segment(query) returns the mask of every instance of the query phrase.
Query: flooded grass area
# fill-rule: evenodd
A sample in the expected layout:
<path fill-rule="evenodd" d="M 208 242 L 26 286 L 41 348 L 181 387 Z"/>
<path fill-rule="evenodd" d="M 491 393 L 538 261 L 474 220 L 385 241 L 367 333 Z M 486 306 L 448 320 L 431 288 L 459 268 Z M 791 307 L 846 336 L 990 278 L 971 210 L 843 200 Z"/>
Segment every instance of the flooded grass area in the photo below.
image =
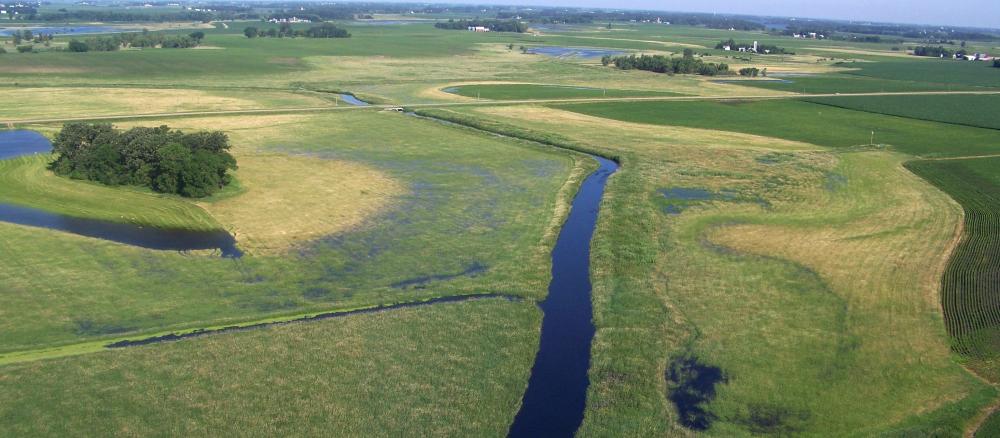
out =
<path fill-rule="evenodd" d="M 110 336 L 90 330 L 79 331 L 73 320 L 87 320 L 91 327 L 123 327 L 135 334 L 237 322 L 312 311 L 421 300 L 448 295 L 499 293 L 533 297 L 544 296 L 549 262 L 526 265 L 522 261 L 551 247 L 545 240 L 560 191 L 575 160 L 570 155 L 401 115 L 370 112 L 353 112 L 297 118 L 289 126 L 268 118 L 243 121 L 240 129 L 230 130 L 238 161 L 244 150 L 362 163 L 404 184 L 405 190 L 375 215 L 348 230 L 298 243 L 291 252 L 250 255 L 235 260 L 147 250 L 12 225 L 0 225 L 0 242 L 20 257 L 0 264 L 5 281 L 4 308 L 19 310 L 0 324 L 7 335 L 0 350 L 7 352 Z M 178 129 L 197 129 L 207 124 L 225 129 L 228 118 L 171 120 Z M 65 263 L 60 270 L 41 269 L 43 259 L 57 251 Z M 83 184 L 84 189 L 99 188 L 101 193 L 131 196 L 128 192 Z M 33 199 L 60 193 L 41 186 Z M 19 175 L 0 170 L 0 174 L 21 182 Z M 270 178 L 295 178 L 288 173 Z"/>

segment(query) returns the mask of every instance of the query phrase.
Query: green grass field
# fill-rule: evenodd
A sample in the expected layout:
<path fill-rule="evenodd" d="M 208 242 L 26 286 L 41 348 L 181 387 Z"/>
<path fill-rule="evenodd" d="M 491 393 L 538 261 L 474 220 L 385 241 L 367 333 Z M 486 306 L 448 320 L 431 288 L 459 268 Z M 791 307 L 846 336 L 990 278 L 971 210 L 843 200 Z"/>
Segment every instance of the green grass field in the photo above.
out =
<path fill-rule="evenodd" d="M 960 126 L 855 111 L 807 102 L 782 100 L 778 101 L 672 102 L 659 102 L 562 104 L 555 107 L 584 114 L 629 122 L 731 131 L 805 142 L 838 149 L 866 146 L 871 142 L 873 129 L 875 144 L 888 145 L 894 150 L 918 156 L 937 157 L 976 155 L 1000 153 L 1000 133 L 995 130 Z"/>
<path fill-rule="evenodd" d="M 1000 287 L 995 280 L 1000 273 L 1000 241 L 998 241 L 997 228 L 1000 221 L 997 211 L 1000 206 L 1000 158 L 980 158 L 963 160 L 917 161 L 907 163 L 907 167 L 939 188 L 961 204 L 965 212 L 963 238 L 951 259 L 942 282 L 943 306 L 945 321 L 953 339 L 953 346 L 956 351 L 968 357 L 970 367 L 994 382 L 1000 380 L 1000 317 L 996 312 L 995 298 Z"/>
<path fill-rule="evenodd" d="M 560 85 L 526 84 L 485 84 L 481 85 L 469 85 L 447 88 L 446 92 L 468 97 L 496 100 L 549 99 L 572 98 L 627 97 L 650 96 L 675 96 L 679 93 L 637 90 L 606 89 Z"/>

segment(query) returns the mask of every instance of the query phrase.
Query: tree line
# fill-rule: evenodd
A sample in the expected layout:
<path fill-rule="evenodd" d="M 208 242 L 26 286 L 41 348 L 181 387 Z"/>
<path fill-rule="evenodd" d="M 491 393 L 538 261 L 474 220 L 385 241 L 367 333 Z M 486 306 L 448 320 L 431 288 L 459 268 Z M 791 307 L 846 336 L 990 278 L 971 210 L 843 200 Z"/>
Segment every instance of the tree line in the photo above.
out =
<path fill-rule="evenodd" d="M 244 29 L 244 34 L 247 38 L 270 37 L 282 38 L 287 37 L 293 38 L 297 37 L 314 38 L 349 38 L 351 35 L 348 31 L 331 23 L 323 23 L 322 25 L 311 27 L 305 30 L 295 29 L 288 23 L 282 23 L 278 28 L 271 28 L 263 30 L 251 26 Z"/>
<path fill-rule="evenodd" d="M 64 126 L 53 142 L 54 152 L 59 156 L 48 166 L 54 173 L 72 178 L 95 181 L 108 185 L 132 185 L 149 187 L 157 192 L 175 194 L 187 197 L 205 197 L 224 187 L 233 179 L 228 172 L 237 168 L 236 161 L 229 153 L 230 146 L 228 137 L 220 131 L 186 134 L 168 127 L 138 127 L 123 131 L 117 130 L 110 124 L 71 123 Z"/>
<path fill-rule="evenodd" d="M 450 19 L 446 22 L 441 22 L 435 23 L 435 27 L 440 29 L 459 30 L 466 30 L 470 27 L 484 27 L 488 28 L 492 31 L 503 32 L 511 32 L 522 33 L 527 31 L 527 25 L 516 19 L 508 20 L 486 20 L 482 19 L 464 20 L 458 20 Z"/>
<path fill-rule="evenodd" d="M 730 50 L 737 51 L 742 48 L 746 50 L 750 50 L 754 48 L 752 43 L 737 42 L 731 38 L 728 40 L 724 40 L 718 43 L 714 48 L 718 50 L 724 50 L 725 47 L 729 47 Z M 756 53 L 763 54 L 784 54 L 795 55 L 791 52 L 787 52 L 784 48 L 774 45 L 758 44 Z"/>
<path fill-rule="evenodd" d="M 732 74 L 729 70 L 729 66 L 724 63 L 708 63 L 694 56 L 694 52 L 685 48 L 683 58 L 675 58 L 658 55 L 643 55 L 613 56 L 605 55 L 602 59 L 602 64 L 606 66 L 612 64 L 619 69 L 626 70 L 634 69 L 669 74 L 695 74 L 709 76 Z"/>
<path fill-rule="evenodd" d="M 98 36 L 81 40 L 74 39 L 69 42 L 67 50 L 73 52 L 104 51 L 116 51 L 120 49 L 132 47 L 139 48 L 151 48 L 155 47 L 168 48 L 186 48 L 197 47 L 201 43 L 205 36 L 204 32 L 198 31 L 185 35 L 172 35 L 146 32 L 140 33 L 132 33 L 114 34 L 107 36 Z"/>

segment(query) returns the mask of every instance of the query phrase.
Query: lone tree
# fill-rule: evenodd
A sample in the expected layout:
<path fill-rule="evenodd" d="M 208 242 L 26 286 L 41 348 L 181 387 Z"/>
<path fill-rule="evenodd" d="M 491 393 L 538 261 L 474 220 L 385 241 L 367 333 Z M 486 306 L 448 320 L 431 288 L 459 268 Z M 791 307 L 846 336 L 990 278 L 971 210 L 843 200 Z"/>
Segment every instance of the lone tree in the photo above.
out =
<path fill-rule="evenodd" d="M 85 52 L 89 51 L 89 46 L 85 43 L 74 39 L 69 42 L 67 49 L 71 52 Z"/>
<path fill-rule="evenodd" d="M 259 31 L 256 27 L 246 27 L 244 30 L 244 35 L 248 38 L 254 38 L 258 36 L 259 36 L 260 32 Z"/>

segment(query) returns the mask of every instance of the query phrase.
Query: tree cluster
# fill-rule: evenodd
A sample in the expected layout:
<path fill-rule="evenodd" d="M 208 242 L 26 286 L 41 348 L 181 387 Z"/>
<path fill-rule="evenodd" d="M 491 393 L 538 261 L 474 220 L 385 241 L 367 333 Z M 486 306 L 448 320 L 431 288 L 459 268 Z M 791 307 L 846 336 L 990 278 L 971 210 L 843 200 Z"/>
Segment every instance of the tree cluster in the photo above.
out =
<path fill-rule="evenodd" d="M 349 38 L 351 35 L 348 31 L 331 23 L 324 23 L 318 26 L 314 26 L 304 30 L 300 29 L 295 29 L 288 23 L 281 23 L 277 29 L 273 27 L 263 30 L 256 27 L 248 27 L 244 29 L 244 35 L 248 38 L 266 37 L 289 38 L 301 37 L 310 38 Z"/>
<path fill-rule="evenodd" d="M 198 31 L 187 35 L 172 35 L 146 32 L 138 33 L 126 33 L 92 37 L 82 41 L 74 39 L 69 42 L 67 50 L 73 52 L 104 51 L 116 51 L 120 49 L 132 47 L 141 48 L 151 48 L 155 47 L 168 48 L 189 48 L 199 46 L 205 36 L 204 32 Z"/>
<path fill-rule="evenodd" d="M 527 31 L 527 25 L 516 19 L 508 20 L 486 20 L 482 19 L 464 20 L 458 20 L 450 19 L 446 22 L 441 22 L 435 23 L 435 27 L 440 29 L 459 30 L 466 30 L 470 27 L 484 27 L 488 28 L 492 31 L 501 32 L 511 32 L 522 33 Z"/>
<path fill-rule="evenodd" d="M 739 70 L 739 75 L 741 76 L 756 77 L 761 74 L 761 70 L 757 68 L 753 67 L 748 67 L 750 68 L 743 68 Z"/>
<path fill-rule="evenodd" d="M 685 49 L 683 58 L 675 58 L 658 55 L 603 56 L 602 64 L 606 66 L 612 64 L 619 69 L 626 70 L 634 69 L 669 74 L 695 74 L 707 76 L 714 76 L 722 74 L 731 74 L 728 65 L 723 63 L 707 63 L 700 59 L 694 57 L 693 51 Z"/>
<path fill-rule="evenodd" d="M 29 28 L 21 31 L 14 31 L 11 35 L 11 40 L 14 45 L 18 45 L 22 43 L 35 43 L 48 45 L 54 38 L 52 34 L 38 33 L 33 33 Z"/>
<path fill-rule="evenodd" d="M 941 46 L 936 47 L 932 46 L 919 46 L 914 48 L 914 55 L 918 56 L 935 57 L 952 57 L 956 53 L 952 51 Z"/>
<path fill-rule="evenodd" d="M 90 180 L 109 185 L 133 185 L 149 187 L 155 191 L 190 197 L 205 197 L 219 190 L 231 181 L 230 170 L 236 169 L 236 161 L 228 152 L 230 146 L 228 138 L 223 132 L 200 132 L 188 134 L 162 126 L 153 128 L 138 127 L 123 131 L 115 130 L 111 124 L 70 123 L 65 125 L 53 141 L 54 151 L 59 156 L 48 167 L 57 174 L 73 178 Z"/>
<path fill-rule="evenodd" d="M 995 68 L 1000 68 L 1000 59 L 994 59 L 993 64 L 992 66 Z"/>

